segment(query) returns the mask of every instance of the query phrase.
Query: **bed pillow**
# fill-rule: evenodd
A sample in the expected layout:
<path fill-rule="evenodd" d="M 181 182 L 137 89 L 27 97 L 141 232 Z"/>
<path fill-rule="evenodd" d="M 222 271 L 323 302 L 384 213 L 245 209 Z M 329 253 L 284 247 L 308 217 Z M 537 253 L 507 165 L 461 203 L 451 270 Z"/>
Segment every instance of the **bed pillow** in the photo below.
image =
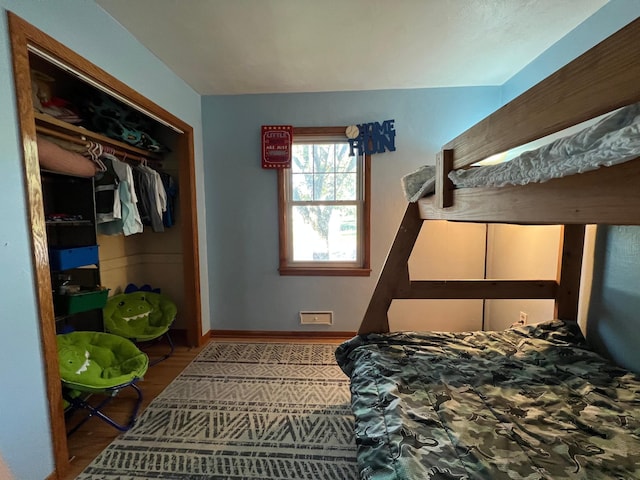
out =
<path fill-rule="evenodd" d="M 411 173 L 404 176 L 401 180 L 403 188 L 403 191 L 407 200 L 412 203 L 416 202 L 423 197 L 433 193 L 435 190 L 435 166 L 431 165 L 426 165 Z"/>

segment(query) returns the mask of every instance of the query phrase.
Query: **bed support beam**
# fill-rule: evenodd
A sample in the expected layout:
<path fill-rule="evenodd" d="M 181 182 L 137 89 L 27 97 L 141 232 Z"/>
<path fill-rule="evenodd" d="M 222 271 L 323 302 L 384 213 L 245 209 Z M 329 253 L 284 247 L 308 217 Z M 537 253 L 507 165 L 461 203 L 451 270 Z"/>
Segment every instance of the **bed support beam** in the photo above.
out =
<path fill-rule="evenodd" d="M 579 296 L 585 234 L 585 224 L 571 224 L 563 226 L 563 231 L 558 260 L 557 280 L 558 288 L 555 305 L 555 318 L 565 320 L 578 321 L 578 314 Z"/>
<path fill-rule="evenodd" d="M 454 187 L 453 183 L 448 176 L 454 167 L 454 151 L 450 149 L 443 149 L 436 157 L 436 170 L 435 197 L 436 205 L 440 208 L 446 208 L 453 205 L 453 193 Z"/>
<path fill-rule="evenodd" d="M 563 227 L 556 280 L 429 280 L 411 281 L 409 276 L 408 261 L 424 221 L 420 217 L 417 203 L 409 203 L 406 210 L 360 327 L 358 334 L 390 332 L 388 311 L 394 299 L 555 299 L 555 318 L 577 321 L 580 281 L 585 232 L 585 224 L 570 224 Z"/>
<path fill-rule="evenodd" d="M 555 299 L 559 284 L 554 280 L 484 280 L 448 280 L 410 281 L 410 289 L 406 295 L 397 296 L 398 299 L 531 299 Z"/>
<path fill-rule="evenodd" d="M 394 298 L 399 298 L 398 295 L 406 294 L 411 289 L 409 280 L 408 261 L 424 220 L 420 219 L 417 203 L 409 203 L 397 232 L 372 296 L 359 330 L 357 334 L 364 334 L 376 332 L 389 332 L 388 311 Z"/>

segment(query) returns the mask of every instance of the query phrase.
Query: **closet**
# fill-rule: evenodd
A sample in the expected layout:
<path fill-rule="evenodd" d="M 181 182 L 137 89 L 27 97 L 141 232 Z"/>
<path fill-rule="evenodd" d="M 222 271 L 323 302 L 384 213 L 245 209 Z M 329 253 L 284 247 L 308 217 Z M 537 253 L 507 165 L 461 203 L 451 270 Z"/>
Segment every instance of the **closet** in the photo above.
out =
<path fill-rule="evenodd" d="M 67 328 L 98 330 L 102 328 L 100 303 L 102 295 L 120 293 L 129 284 L 150 284 L 172 298 L 178 306 L 178 315 L 172 331 L 184 332 L 184 341 L 189 345 L 201 345 L 206 339 L 202 334 L 200 303 L 199 270 L 193 143 L 193 128 L 15 15 L 8 13 L 16 93 L 23 148 L 29 219 L 32 232 L 32 246 L 43 350 L 56 474 L 62 477 L 69 463 L 59 372 L 57 366 L 56 333 Z M 98 144 L 116 158 L 132 166 L 143 163 L 172 177 L 177 188 L 173 225 L 159 230 L 146 224 L 142 233 L 102 235 L 96 216 L 96 183 L 101 175 L 51 170 L 50 165 L 42 165 L 38 153 L 38 141 L 44 139 L 53 142 L 65 142 L 81 150 Z M 84 95 L 96 95 L 126 106 L 152 129 L 152 147 L 117 138 L 110 132 L 96 132 L 91 123 L 76 124 L 73 115 L 52 115 L 38 108 L 37 87 L 32 89 L 34 80 L 42 82 L 56 98 L 74 101 Z M 69 296 L 68 285 L 81 286 L 89 296 L 82 298 Z"/>

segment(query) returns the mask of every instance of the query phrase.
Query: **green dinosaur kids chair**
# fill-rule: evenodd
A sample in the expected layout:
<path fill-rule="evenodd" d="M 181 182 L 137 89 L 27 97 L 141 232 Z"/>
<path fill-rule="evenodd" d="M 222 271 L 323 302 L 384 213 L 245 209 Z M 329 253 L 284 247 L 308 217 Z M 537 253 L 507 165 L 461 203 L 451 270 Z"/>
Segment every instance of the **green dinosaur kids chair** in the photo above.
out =
<path fill-rule="evenodd" d="M 136 343 L 145 343 L 166 338 L 170 348 L 169 352 L 160 358 L 152 360 L 150 365 L 154 365 L 172 355 L 174 349 L 174 345 L 169 333 L 169 329 L 176 317 L 177 309 L 173 301 L 163 294 L 147 291 L 137 291 L 129 293 L 122 293 L 109 298 L 103 310 L 104 325 L 107 332 L 127 338 Z"/>
<path fill-rule="evenodd" d="M 68 434 L 73 433 L 92 416 L 97 416 L 122 432 L 132 427 L 136 420 L 138 410 L 142 401 L 142 393 L 135 383 L 143 377 L 147 370 L 149 363 L 147 355 L 142 352 L 128 339 L 104 332 L 82 331 L 75 331 L 57 335 L 57 345 L 60 375 L 62 382 L 63 397 L 67 405 L 66 413 L 70 414 L 74 411 L 81 409 L 89 411 L 87 416 L 70 430 Z M 119 423 L 101 411 L 121 390 L 128 387 L 132 388 L 138 395 L 127 423 Z M 93 394 L 101 394 L 107 397 L 97 404 L 88 401 Z"/>

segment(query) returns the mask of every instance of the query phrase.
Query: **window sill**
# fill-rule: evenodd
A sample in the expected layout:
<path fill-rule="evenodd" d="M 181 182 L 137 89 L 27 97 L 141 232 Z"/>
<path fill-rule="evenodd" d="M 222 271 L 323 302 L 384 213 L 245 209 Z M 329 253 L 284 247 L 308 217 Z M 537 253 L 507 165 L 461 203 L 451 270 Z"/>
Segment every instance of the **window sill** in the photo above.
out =
<path fill-rule="evenodd" d="M 280 267 L 279 272 L 281 276 L 296 276 L 294 275 L 303 276 L 370 276 L 371 272 L 371 268 L 343 268 L 329 267 L 325 268 L 319 267 Z"/>

